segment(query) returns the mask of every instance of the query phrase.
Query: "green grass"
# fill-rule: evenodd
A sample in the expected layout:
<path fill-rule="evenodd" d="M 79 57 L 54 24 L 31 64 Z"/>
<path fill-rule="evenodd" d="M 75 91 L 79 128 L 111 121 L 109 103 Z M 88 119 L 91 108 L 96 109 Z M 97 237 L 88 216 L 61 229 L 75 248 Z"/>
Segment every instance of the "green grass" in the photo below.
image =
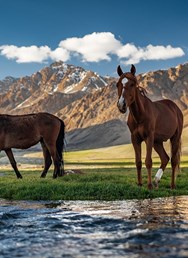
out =
<path fill-rule="evenodd" d="M 40 178 L 41 171 L 35 169 L 19 170 L 23 176 L 23 179 L 17 179 L 14 172 L 11 169 L 7 170 L 0 169 L 0 198 L 4 198 L 12 200 L 114 200 L 139 199 L 184 195 L 188 195 L 188 155 L 184 153 L 181 160 L 182 172 L 177 175 L 177 187 L 174 191 L 170 189 L 171 173 L 169 164 L 167 167 L 160 183 L 158 190 L 154 189 L 150 191 L 147 188 L 147 173 L 143 166 L 143 185 L 141 188 L 136 185 L 137 177 L 136 173 L 133 149 L 132 145 L 120 145 L 122 146 L 117 146 L 92 150 L 69 152 L 64 153 L 65 165 L 65 169 L 79 169 L 84 173 L 80 174 L 67 175 L 63 177 L 55 179 L 52 179 L 52 170 L 50 171 L 45 179 Z M 153 153 L 153 178 L 160 165 L 159 159 L 155 153 Z M 29 153 L 28 157 L 40 158 L 43 155 L 40 153 Z M 143 164 L 145 152 L 143 150 Z"/>
<path fill-rule="evenodd" d="M 4 171 L 1 170 L 0 183 L 0 198 L 3 198 L 13 200 L 115 200 L 136 199 L 140 199 L 162 197 L 184 195 L 188 195 L 188 168 L 183 168 L 181 172 L 177 177 L 177 187 L 174 191 L 170 189 L 170 184 L 171 174 L 169 169 L 166 170 L 160 183 L 158 190 L 154 189 L 150 191 L 147 188 L 147 175 L 144 169 L 143 180 L 144 185 L 141 188 L 136 185 L 136 173 L 134 168 L 115 168 L 105 168 L 83 169 L 83 174 L 79 174 L 67 175 L 63 177 L 55 179 L 52 179 L 52 171 L 50 171 L 45 179 L 40 178 L 40 171 L 21 171 L 24 179 L 16 179 L 14 172 L 10 170 Z M 156 169 L 153 170 L 153 176 L 156 172 Z"/>

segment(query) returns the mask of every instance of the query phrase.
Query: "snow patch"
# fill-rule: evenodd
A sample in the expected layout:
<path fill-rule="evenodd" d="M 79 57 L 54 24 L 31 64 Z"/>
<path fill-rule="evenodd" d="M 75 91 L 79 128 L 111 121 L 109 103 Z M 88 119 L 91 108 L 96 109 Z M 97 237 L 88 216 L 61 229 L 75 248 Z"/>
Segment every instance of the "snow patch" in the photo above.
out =
<path fill-rule="evenodd" d="M 57 71 L 57 75 L 60 75 L 58 76 L 63 77 L 66 72 L 68 68 L 68 65 L 66 64 L 59 64 L 61 65 L 56 65 L 52 66 L 52 69 L 56 71 Z"/>
<path fill-rule="evenodd" d="M 99 76 L 100 80 L 102 81 L 105 86 L 109 85 L 105 82 L 107 81 L 102 80 L 104 79 Z"/>
<path fill-rule="evenodd" d="M 84 86 L 86 87 L 83 87 L 82 91 L 86 91 L 88 87 Z"/>
<path fill-rule="evenodd" d="M 54 85 L 53 88 L 54 86 L 53 92 L 57 92 L 58 88 L 58 85 Z"/>
<path fill-rule="evenodd" d="M 64 71 L 60 70 L 57 72 L 57 75 L 63 76 L 64 75 Z"/>
<path fill-rule="evenodd" d="M 78 68 L 73 71 L 75 72 L 72 72 L 72 73 L 68 75 L 68 77 L 67 81 L 72 82 L 70 81 L 74 82 L 63 91 L 66 93 L 74 92 L 74 88 L 78 86 L 79 82 L 80 84 L 82 80 L 86 77 L 87 73 L 86 71 L 82 71 Z M 81 90 L 84 91 L 88 88 L 86 87 L 85 87 Z"/>
<path fill-rule="evenodd" d="M 25 107 L 30 107 L 31 105 L 31 103 L 27 104 L 26 106 L 25 104 L 24 106 L 25 102 L 27 103 L 27 99 L 21 103 L 18 105 L 17 104 L 17 108 L 19 108 L 23 106 L 23 104 L 25 109 Z"/>
<path fill-rule="evenodd" d="M 20 89 L 22 89 L 26 87 L 22 84 L 20 84 Z"/>
<path fill-rule="evenodd" d="M 101 89 L 100 88 L 95 82 L 95 86 L 97 89 Z"/>
<path fill-rule="evenodd" d="M 64 90 L 64 93 L 68 93 L 72 91 L 73 90 L 75 85 L 74 84 L 69 86 Z"/>
<path fill-rule="evenodd" d="M 83 80 L 86 76 L 87 72 L 85 71 L 79 71 L 81 70 L 77 68 L 74 72 L 68 75 L 68 77 L 74 81 L 76 83 L 77 83 Z"/>

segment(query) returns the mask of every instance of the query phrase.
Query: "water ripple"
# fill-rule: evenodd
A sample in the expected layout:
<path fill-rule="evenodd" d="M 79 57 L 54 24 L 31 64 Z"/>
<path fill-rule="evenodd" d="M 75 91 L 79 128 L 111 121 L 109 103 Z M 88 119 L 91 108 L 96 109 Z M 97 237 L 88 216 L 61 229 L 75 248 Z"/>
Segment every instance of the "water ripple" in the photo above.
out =
<path fill-rule="evenodd" d="M 147 257 L 188 257 L 188 196 L 181 197 L 161 198 L 151 200 L 117 201 L 112 202 L 88 201 L 79 201 L 37 202 L 29 202 L 25 201 L 19 202 L 0 200 L 0 257 L 6 258 L 13 257 L 35 257 L 39 258 L 64 257 Z"/>

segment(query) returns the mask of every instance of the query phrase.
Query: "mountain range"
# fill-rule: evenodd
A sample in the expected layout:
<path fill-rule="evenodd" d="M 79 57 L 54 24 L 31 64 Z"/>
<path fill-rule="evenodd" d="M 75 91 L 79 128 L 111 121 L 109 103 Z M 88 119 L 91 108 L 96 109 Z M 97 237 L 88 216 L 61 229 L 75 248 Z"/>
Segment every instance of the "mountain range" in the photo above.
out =
<path fill-rule="evenodd" d="M 117 90 L 116 86 L 117 78 L 109 77 L 104 77 L 92 71 L 87 71 L 80 67 L 78 67 L 61 62 L 56 62 L 48 66 L 30 76 L 26 76 L 21 78 L 6 77 L 4 80 L 0 81 L 0 113 L 13 114 L 24 114 L 38 112 L 48 112 L 56 115 L 64 120 L 66 127 L 66 135 L 67 149 L 72 150 L 97 148 L 128 143 L 130 142 L 130 134 L 126 124 L 126 116 L 118 112 L 117 105 Z M 144 74 L 139 74 L 137 78 L 140 86 L 144 87 L 148 93 L 148 97 L 154 100 L 169 98 L 176 102 L 184 113 L 185 120 L 184 125 L 186 128 L 188 125 L 188 64 L 184 64 L 167 70 L 161 70 Z"/>

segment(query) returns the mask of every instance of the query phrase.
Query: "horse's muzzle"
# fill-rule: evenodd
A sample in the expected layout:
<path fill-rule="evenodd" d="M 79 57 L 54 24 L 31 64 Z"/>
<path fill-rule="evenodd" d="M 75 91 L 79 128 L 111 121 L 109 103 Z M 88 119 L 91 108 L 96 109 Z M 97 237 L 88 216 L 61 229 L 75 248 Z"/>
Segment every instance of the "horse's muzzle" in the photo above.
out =
<path fill-rule="evenodd" d="M 118 103 L 120 102 L 118 100 L 117 105 L 117 106 L 120 112 L 124 114 L 125 112 L 126 114 L 127 109 L 125 101 L 123 104 Z"/>

